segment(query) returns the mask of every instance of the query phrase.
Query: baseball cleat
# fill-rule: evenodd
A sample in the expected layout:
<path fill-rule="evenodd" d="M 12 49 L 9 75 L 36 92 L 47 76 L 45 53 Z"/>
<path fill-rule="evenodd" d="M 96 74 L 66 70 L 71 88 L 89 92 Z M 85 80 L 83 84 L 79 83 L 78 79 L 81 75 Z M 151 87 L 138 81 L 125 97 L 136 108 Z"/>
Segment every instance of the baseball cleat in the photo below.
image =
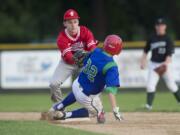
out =
<path fill-rule="evenodd" d="M 65 120 L 66 113 L 62 111 L 55 111 L 55 113 L 53 117 L 53 120 Z"/>
<path fill-rule="evenodd" d="M 148 111 L 152 110 L 152 106 L 151 106 L 147 104 L 145 105 L 145 109 L 150 110 Z"/>
<path fill-rule="evenodd" d="M 102 112 L 98 114 L 97 118 L 97 122 L 100 124 L 106 123 L 105 122 L 105 112 Z"/>
<path fill-rule="evenodd" d="M 65 118 L 65 112 L 63 111 L 58 111 L 52 110 L 50 109 L 48 113 L 48 120 L 64 120 Z"/>

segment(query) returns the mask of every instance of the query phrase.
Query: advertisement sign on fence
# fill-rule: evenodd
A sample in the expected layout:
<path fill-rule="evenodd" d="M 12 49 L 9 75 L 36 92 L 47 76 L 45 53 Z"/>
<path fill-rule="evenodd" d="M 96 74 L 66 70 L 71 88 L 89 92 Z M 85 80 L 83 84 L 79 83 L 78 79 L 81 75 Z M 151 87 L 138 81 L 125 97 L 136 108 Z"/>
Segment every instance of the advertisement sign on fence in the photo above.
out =
<path fill-rule="evenodd" d="M 9 88 L 13 89 L 22 88 L 48 88 L 50 78 L 51 78 L 54 71 L 60 59 L 60 55 L 58 51 L 52 50 L 44 51 L 40 50 L 42 51 L 5 51 L 1 53 L 1 87 L 4 88 Z M 70 87 L 71 85 L 71 78 L 64 83 L 62 87 Z"/>
<path fill-rule="evenodd" d="M 3 51 L 1 54 L 1 87 L 6 89 L 11 88 L 11 89 L 28 88 L 48 88 L 50 78 L 51 78 L 54 71 L 60 59 L 60 55 L 58 51 L 52 50 L 41 50 L 39 51 L 36 50 L 32 51 Z M 140 87 L 145 87 L 146 85 L 147 79 L 148 69 L 142 70 L 140 68 L 140 58 L 142 54 L 142 50 L 138 49 L 132 49 L 130 50 L 123 50 L 121 54 L 119 56 L 115 56 L 114 58 L 118 65 L 119 71 L 120 71 L 120 75 L 121 87 L 129 88 Z M 174 74 L 176 81 L 180 83 L 180 48 L 176 48 L 176 51 L 174 56 L 173 57 L 173 68 L 172 74 Z M 63 87 L 71 87 L 72 81 L 70 77 L 63 85 Z"/>
<path fill-rule="evenodd" d="M 138 50 L 135 49 L 131 50 L 123 50 L 121 54 L 117 56 L 114 57 L 114 58 L 118 65 L 120 76 L 120 81 L 121 87 L 145 87 L 147 79 L 147 69 L 143 70 L 140 69 L 140 58 L 142 54 L 142 51 L 137 49 Z"/>
<path fill-rule="evenodd" d="M 146 86 L 148 71 L 148 62 L 146 69 L 142 70 L 140 68 L 140 59 L 142 55 L 142 50 L 138 49 L 134 49 L 130 50 L 123 50 L 121 54 L 117 56 L 114 57 L 114 58 L 117 63 L 119 67 L 120 77 L 121 83 L 121 87 L 131 88 L 138 87 L 144 87 Z M 180 57 L 180 48 L 176 48 L 175 53 L 173 56 L 172 61 L 173 68 L 172 73 L 173 74 L 174 74 L 175 79 L 178 84 L 180 83 L 180 61 L 179 63 Z M 148 57 L 149 60 L 151 54 L 149 54 Z M 148 59 L 147 61 L 149 61 Z"/>

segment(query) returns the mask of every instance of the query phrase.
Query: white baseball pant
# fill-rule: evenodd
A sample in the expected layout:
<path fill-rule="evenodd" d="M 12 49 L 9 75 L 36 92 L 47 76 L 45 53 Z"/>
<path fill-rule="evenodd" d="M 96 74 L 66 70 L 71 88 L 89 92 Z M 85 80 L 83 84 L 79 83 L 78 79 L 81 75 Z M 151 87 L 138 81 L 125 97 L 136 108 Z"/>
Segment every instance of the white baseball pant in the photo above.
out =
<path fill-rule="evenodd" d="M 102 103 L 100 98 L 100 94 L 94 95 L 92 95 L 88 96 L 83 93 L 83 90 L 78 81 L 78 77 L 73 83 L 72 88 L 72 90 L 76 99 L 77 102 L 79 103 L 88 110 L 91 117 L 97 116 L 97 115 L 103 111 L 103 108 Z"/>
<path fill-rule="evenodd" d="M 147 92 L 154 92 L 156 91 L 156 87 L 160 77 L 154 70 L 154 69 L 158 67 L 163 63 L 158 63 L 150 61 L 149 66 L 148 78 L 147 83 Z M 172 65 L 170 63 L 169 65 L 166 72 L 162 75 L 164 76 L 162 76 L 169 90 L 174 93 L 178 91 L 178 88 L 173 75 Z"/>
<path fill-rule="evenodd" d="M 50 81 L 50 86 L 49 84 L 51 95 L 51 97 L 52 101 L 57 102 L 62 100 L 63 99 L 62 95 L 62 91 L 61 91 L 60 87 L 66 79 L 72 75 L 74 71 L 75 72 L 78 71 L 78 67 L 76 65 L 72 65 L 66 64 L 63 60 L 62 58 L 59 62 L 58 66 L 57 66 L 53 75 Z"/>

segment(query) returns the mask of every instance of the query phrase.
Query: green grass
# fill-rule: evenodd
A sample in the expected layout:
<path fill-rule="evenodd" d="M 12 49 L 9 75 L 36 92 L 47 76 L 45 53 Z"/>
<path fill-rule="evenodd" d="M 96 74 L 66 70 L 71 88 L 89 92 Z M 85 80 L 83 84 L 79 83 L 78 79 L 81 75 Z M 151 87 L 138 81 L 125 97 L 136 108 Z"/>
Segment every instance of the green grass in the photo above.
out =
<path fill-rule="evenodd" d="M 49 124 L 48 122 L 36 121 L 0 121 L 0 134 L 3 135 L 73 135 L 71 134 L 78 135 L 100 135 L 100 134 L 88 132 L 80 130 L 68 128 L 63 127 L 55 125 Z"/>
<path fill-rule="evenodd" d="M 16 112 L 30 112 L 34 111 L 35 112 L 39 112 L 48 110 L 51 106 L 52 102 L 50 101 L 49 94 L 47 93 L 21 93 L 22 94 L 16 93 L 1 93 L 0 96 L 0 112 L 7 112 L 5 111 L 11 112 L 15 111 Z M 121 111 L 144 111 L 142 108 L 145 103 L 146 97 L 146 96 L 145 92 L 121 92 L 115 97 L 117 97 L 117 101 Z M 156 95 L 153 106 L 153 110 L 151 111 L 167 111 L 165 112 L 175 111 L 180 112 L 180 104 L 177 104 L 175 99 L 173 95 L 169 92 L 157 92 Z M 103 100 L 103 104 L 106 111 L 110 111 L 111 109 L 107 94 L 103 94 L 102 98 Z M 79 107 L 77 104 L 74 105 L 68 108 L 70 110 Z"/>
<path fill-rule="evenodd" d="M 50 98 L 49 100 L 49 95 L 46 93 L 7 93 L 5 94 L 0 94 L 0 111 L 18 111 L 22 112 L 35 111 L 35 112 L 47 110 L 51 105 Z"/>
<path fill-rule="evenodd" d="M 117 101 L 121 111 L 124 112 L 134 112 L 139 111 L 137 112 L 147 111 L 144 108 L 144 107 L 146 100 L 146 93 L 144 92 L 122 92 L 124 93 L 120 93 L 115 97 L 117 97 Z M 155 99 L 153 105 L 153 110 L 151 111 L 158 112 L 180 112 L 180 104 L 177 104 L 177 103 L 173 95 L 169 92 L 157 92 L 155 96 Z M 103 101 L 105 105 L 106 110 L 109 111 L 110 111 L 110 104 L 108 103 L 107 96 L 103 96 Z"/>
<path fill-rule="evenodd" d="M 65 135 L 73 134 L 80 135 L 97 135 L 97 133 L 86 132 L 84 131 L 68 128 L 66 128 L 59 126 L 51 124 L 45 121 L 1 121 L 0 119 L 0 135 L 58 135 L 56 134 Z M 0 112 L 38 112 L 47 111 L 51 106 L 52 102 L 50 101 L 49 94 L 47 93 L 16 93 L 12 92 L 14 93 L 1 93 L 0 96 Z M 117 97 L 117 102 L 122 112 L 129 111 L 127 112 L 138 111 L 146 111 L 142 109 L 144 104 L 145 104 L 146 96 L 145 92 L 131 92 L 121 91 L 123 92 L 118 93 L 116 97 Z M 157 92 L 156 95 L 154 103 L 153 110 L 151 111 L 170 112 L 180 112 L 180 104 L 177 104 L 175 99 L 173 95 L 169 92 Z M 104 108 L 105 108 L 105 111 L 111 111 L 110 103 L 109 103 L 107 94 L 103 94 L 102 96 Z M 76 104 L 68 108 L 70 110 L 79 107 L 79 106 L 80 105 Z"/>

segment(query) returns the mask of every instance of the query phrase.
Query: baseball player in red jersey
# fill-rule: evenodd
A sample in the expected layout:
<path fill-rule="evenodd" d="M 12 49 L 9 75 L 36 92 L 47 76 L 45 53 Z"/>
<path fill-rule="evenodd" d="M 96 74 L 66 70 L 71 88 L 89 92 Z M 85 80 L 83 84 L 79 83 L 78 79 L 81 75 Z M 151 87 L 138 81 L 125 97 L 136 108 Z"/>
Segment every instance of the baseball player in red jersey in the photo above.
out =
<path fill-rule="evenodd" d="M 62 59 L 60 60 L 58 65 L 50 81 L 51 98 L 53 102 L 61 101 L 62 99 L 62 93 L 60 87 L 66 79 L 70 76 L 71 76 L 74 71 L 78 70 L 78 66 L 76 65 L 74 60 L 73 57 L 74 53 L 80 50 L 91 51 L 95 49 L 97 44 L 97 42 L 94 38 L 93 34 L 92 33 L 87 27 L 83 26 L 79 26 L 79 18 L 80 18 L 78 14 L 75 10 L 71 9 L 70 9 L 66 11 L 64 15 L 64 22 L 63 22 L 65 29 L 60 32 L 57 39 L 57 45 L 61 53 L 61 55 Z"/>

